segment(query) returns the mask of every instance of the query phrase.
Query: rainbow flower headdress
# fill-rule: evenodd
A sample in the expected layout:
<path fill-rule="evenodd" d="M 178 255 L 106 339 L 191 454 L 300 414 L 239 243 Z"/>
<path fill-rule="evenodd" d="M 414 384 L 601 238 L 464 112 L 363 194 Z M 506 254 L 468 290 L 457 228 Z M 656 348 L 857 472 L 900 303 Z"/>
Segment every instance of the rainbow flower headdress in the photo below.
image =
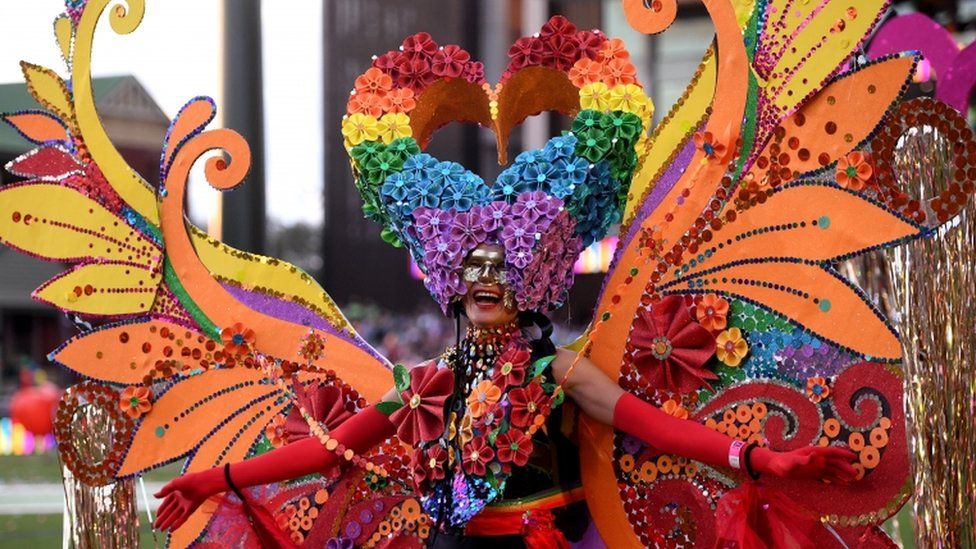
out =
<path fill-rule="evenodd" d="M 481 242 L 503 245 L 508 281 L 520 310 L 546 310 L 561 305 L 573 280 L 573 265 L 582 248 L 603 236 L 618 222 L 654 108 L 637 79 L 624 44 L 597 31 L 579 31 L 565 18 L 556 15 L 535 35 L 518 39 L 509 50 L 510 63 L 497 86 L 486 83 L 482 64 L 457 45 L 438 46 L 427 32 L 405 38 L 400 49 L 375 58 L 371 67 L 357 78 L 341 128 L 366 217 L 382 224 L 382 239 L 396 246 L 405 245 L 426 275 L 425 286 L 444 309 L 468 290 L 462 278 L 462 261 Z M 441 161 L 422 151 L 436 129 L 452 121 L 473 122 L 496 132 L 499 162 L 505 164 L 508 134 L 527 117 L 549 109 L 573 117 L 572 130 L 549 140 L 542 149 L 525 151 L 490 184 L 457 162 Z"/>

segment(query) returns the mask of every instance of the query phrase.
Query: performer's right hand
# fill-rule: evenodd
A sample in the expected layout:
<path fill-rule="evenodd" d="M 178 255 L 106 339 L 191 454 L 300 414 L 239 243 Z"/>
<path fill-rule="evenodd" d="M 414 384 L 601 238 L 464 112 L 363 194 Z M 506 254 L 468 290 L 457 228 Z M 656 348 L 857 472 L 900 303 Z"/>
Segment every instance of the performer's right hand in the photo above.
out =
<path fill-rule="evenodd" d="M 314 436 L 290 443 L 282 447 L 242 462 L 231 465 L 229 472 L 231 480 L 238 489 L 284 481 L 326 471 L 336 466 L 340 460 L 336 454 L 328 450 Z M 222 466 L 207 470 L 187 474 L 173 480 L 164 486 L 154 497 L 165 498 L 158 511 L 155 527 L 164 530 L 174 530 L 180 527 L 197 508 L 210 497 L 230 489 Z M 348 448 L 358 453 L 366 451 L 395 434 L 395 428 L 386 415 L 371 405 L 339 425 L 330 435 Z"/>
<path fill-rule="evenodd" d="M 209 470 L 184 475 L 170 481 L 161 490 L 153 495 L 157 498 L 165 498 L 158 509 L 154 527 L 160 530 L 174 530 L 180 527 L 206 499 L 228 489 L 223 477 L 223 472 L 221 468 L 214 468 Z"/>

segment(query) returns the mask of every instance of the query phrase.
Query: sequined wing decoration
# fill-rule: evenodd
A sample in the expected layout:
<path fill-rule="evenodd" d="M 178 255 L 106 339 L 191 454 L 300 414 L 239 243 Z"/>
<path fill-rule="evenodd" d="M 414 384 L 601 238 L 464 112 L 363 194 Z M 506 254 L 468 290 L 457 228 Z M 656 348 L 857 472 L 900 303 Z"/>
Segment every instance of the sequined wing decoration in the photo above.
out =
<path fill-rule="evenodd" d="M 23 62 L 26 85 L 41 108 L 2 115 L 3 119 L 36 147 L 7 165 L 9 171 L 27 180 L 0 188 L 0 240 L 10 248 L 71 267 L 35 290 L 34 298 L 96 324 L 52 351 L 50 359 L 90 380 L 69 390 L 58 413 L 57 434 L 66 464 L 85 483 L 102 484 L 183 459 L 185 471 L 195 471 L 237 461 L 284 442 L 285 419 L 299 408 L 296 392 L 318 394 L 318 409 L 352 412 L 378 399 L 393 384 L 389 363 L 358 336 L 330 298 L 310 276 L 286 262 L 233 249 L 192 226 L 185 217 L 184 199 L 189 169 L 208 151 L 224 153 L 206 160 L 206 178 L 217 189 L 230 189 L 242 182 L 251 163 L 247 144 L 231 130 L 205 130 L 216 109 L 209 97 L 188 101 L 173 121 L 162 146 L 159 188 L 154 188 L 125 162 L 106 134 L 95 109 L 90 72 L 93 34 L 103 11 L 117 34 L 132 33 L 143 19 L 144 1 L 134 0 L 106 9 L 110 0 L 68 1 L 66 12 L 55 19 L 54 31 L 67 68 L 68 79 L 51 69 Z M 348 478 L 320 479 L 303 484 L 264 487 L 280 525 L 297 543 L 314 530 L 323 543 L 337 535 L 346 511 L 356 505 L 370 507 L 375 529 L 361 531 L 365 540 L 382 525 L 390 533 L 389 515 L 397 510 L 400 529 L 421 527 L 417 502 L 395 495 L 396 490 L 364 492 L 364 485 L 380 481 L 361 472 Z M 99 464 L 83 462 L 75 450 L 86 435 L 75 420 L 74 409 L 94 405 L 110 410 L 114 441 Z M 170 545 L 181 547 L 208 537 L 206 527 L 221 502 L 209 501 L 170 537 Z M 394 441 L 381 446 L 372 458 L 385 465 L 394 481 L 403 449 Z M 330 494 L 340 494 L 349 505 L 327 510 Z M 317 512 L 329 519 L 312 529 Z"/>
<path fill-rule="evenodd" d="M 890 542 L 877 526 L 899 509 L 911 493 L 902 400 L 901 344 L 895 331 L 862 291 L 838 273 L 836 266 L 849 258 L 925 236 L 957 213 L 973 189 L 972 134 L 961 114 L 931 99 L 902 100 L 918 58 L 896 53 L 859 66 L 850 60 L 888 6 L 884 1 L 858 2 L 772 0 L 767 2 L 705 2 L 717 36 L 689 87 L 649 138 L 628 196 L 619 248 L 583 349 L 595 363 L 623 387 L 675 415 L 689 417 L 730 436 L 783 451 L 813 444 L 846 446 L 858 454 L 858 480 L 848 486 L 771 479 L 766 482 L 823 522 L 826 546 L 855 543 L 880 547 Z M 609 546 L 712 546 L 716 541 L 715 508 L 720 498 L 745 479 L 738 471 L 711 467 L 661 453 L 596 422 L 584 420 L 581 453 L 590 508 L 602 536 Z M 900 190 L 892 159 L 900 135 L 931 127 L 961 141 L 950 169 L 953 186 L 941 195 L 918 201 Z M 647 33 L 663 31 L 674 18 L 675 2 L 622 2 L 632 26 Z"/>

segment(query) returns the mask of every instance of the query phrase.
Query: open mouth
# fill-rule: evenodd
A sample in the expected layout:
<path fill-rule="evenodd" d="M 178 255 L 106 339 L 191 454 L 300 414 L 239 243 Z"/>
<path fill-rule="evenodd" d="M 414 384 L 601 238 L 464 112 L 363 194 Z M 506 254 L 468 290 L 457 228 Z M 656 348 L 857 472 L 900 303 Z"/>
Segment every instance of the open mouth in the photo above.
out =
<path fill-rule="evenodd" d="M 501 291 L 489 289 L 476 289 L 473 294 L 473 300 L 478 306 L 487 308 L 492 307 L 500 303 L 502 299 Z"/>

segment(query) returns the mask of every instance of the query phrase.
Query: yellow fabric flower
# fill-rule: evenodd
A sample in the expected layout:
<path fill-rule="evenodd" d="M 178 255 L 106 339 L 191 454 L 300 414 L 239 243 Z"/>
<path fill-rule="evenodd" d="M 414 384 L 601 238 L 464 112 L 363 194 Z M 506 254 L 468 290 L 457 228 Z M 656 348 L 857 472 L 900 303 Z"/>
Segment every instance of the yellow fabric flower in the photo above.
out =
<path fill-rule="evenodd" d="M 380 134 L 380 128 L 377 119 L 373 116 L 361 113 L 355 113 L 345 118 L 342 123 L 341 133 L 345 138 L 346 142 L 353 146 L 357 145 L 365 141 L 374 141 L 378 139 Z"/>
<path fill-rule="evenodd" d="M 719 334 L 716 340 L 716 355 L 720 361 L 729 366 L 736 367 L 740 365 L 743 358 L 747 355 L 749 347 L 746 341 L 742 336 L 741 329 L 733 327 Z"/>
<path fill-rule="evenodd" d="M 647 114 L 648 111 L 653 112 L 653 106 L 650 100 L 645 94 L 642 88 L 636 84 L 616 85 L 609 92 L 609 101 L 610 109 L 615 110 L 619 110 L 632 113 L 643 119 Z"/>
<path fill-rule="evenodd" d="M 601 82 L 597 82 L 583 86 L 580 90 L 580 101 L 582 109 L 589 109 L 601 111 L 607 111 L 610 107 L 609 100 L 610 90 L 607 85 Z"/>
<path fill-rule="evenodd" d="M 412 136 L 412 129 L 410 126 L 410 119 L 408 115 L 404 113 L 389 113 L 382 116 L 379 121 L 379 128 L 382 141 L 387 144 L 398 138 L 408 137 Z"/>

